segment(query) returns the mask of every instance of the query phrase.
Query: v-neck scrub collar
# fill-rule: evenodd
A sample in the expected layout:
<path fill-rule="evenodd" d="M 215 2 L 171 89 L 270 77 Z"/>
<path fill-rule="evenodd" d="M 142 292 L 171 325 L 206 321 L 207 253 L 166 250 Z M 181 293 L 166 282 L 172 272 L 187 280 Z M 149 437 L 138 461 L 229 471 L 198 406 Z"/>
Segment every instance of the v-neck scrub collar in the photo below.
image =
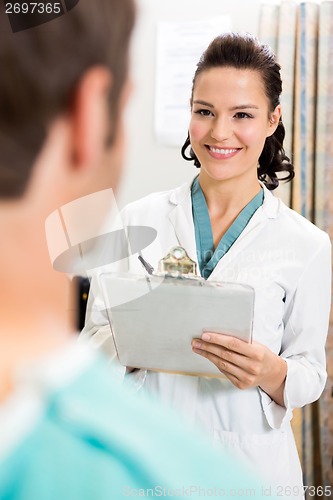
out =
<path fill-rule="evenodd" d="M 264 196 L 263 188 L 243 209 L 221 239 L 215 250 L 211 225 L 207 204 L 199 182 L 198 176 L 196 177 L 192 185 L 191 191 L 193 219 L 194 223 L 197 255 L 201 275 L 206 279 L 210 276 L 219 261 L 228 251 L 243 231 L 258 208 L 263 204 Z"/>

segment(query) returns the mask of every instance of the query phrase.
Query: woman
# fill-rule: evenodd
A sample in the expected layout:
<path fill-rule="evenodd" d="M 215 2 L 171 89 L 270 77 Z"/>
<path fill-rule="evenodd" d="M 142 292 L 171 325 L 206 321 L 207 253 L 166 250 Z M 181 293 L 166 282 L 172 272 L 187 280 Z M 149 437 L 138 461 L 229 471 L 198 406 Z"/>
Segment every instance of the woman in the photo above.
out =
<path fill-rule="evenodd" d="M 207 333 L 192 343 L 194 352 L 207 358 L 219 368 L 226 378 L 193 377 L 141 371 L 143 385 L 147 390 L 159 393 L 163 399 L 185 415 L 188 420 L 205 428 L 213 440 L 262 473 L 272 494 L 286 496 L 290 488 L 292 498 L 303 498 L 302 474 L 290 423 L 293 408 L 300 407 L 319 398 L 326 381 L 324 346 L 327 332 L 330 301 L 330 242 L 327 235 L 301 216 L 287 207 L 269 192 L 279 185 L 278 173 L 285 171 L 284 180 L 291 180 L 294 175 L 293 168 L 283 149 L 284 130 L 279 101 L 282 88 L 280 69 L 269 47 L 261 44 L 250 35 L 226 34 L 214 39 L 199 61 L 193 82 L 189 135 L 182 149 L 183 157 L 193 161 L 200 171 L 194 181 L 170 192 L 156 193 L 129 205 L 123 210 L 124 225 L 147 225 L 157 229 L 159 246 L 152 245 L 142 252 L 144 259 L 156 268 L 160 259 L 179 243 L 198 264 L 202 276 L 206 279 L 247 283 L 255 288 L 255 304 L 252 345 L 225 335 Z M 84 332 L 111 343 L 105 314 L 94 309 L 88 319 Z M 140 272 L 140 263 L 136 257 L 129 259 L 129 271 Z M 96 296 L 95 281 L 92 292 Z"/>

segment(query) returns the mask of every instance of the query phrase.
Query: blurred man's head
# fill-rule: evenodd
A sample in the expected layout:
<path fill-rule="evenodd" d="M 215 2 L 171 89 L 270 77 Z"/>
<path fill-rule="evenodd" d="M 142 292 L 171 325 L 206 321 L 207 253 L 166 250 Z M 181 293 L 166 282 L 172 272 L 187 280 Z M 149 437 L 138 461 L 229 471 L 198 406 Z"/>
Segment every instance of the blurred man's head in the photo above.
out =
<path fill-rule="evenodd" d="M 121 162 L 121 112 L 126 92 L 129 40 L 134 20 L 133 0 L 80 0 L 77 6 L 65 15 L 37 27 L 13 33 L 2 2 L 0 18 L 1 41 L 0 48 L 0 201 L 21 197 L 28 191 L 34 169 L 39 164 L 47 140 L 54 151 L 53 158 L 58 157 L 58 161 L 64 162 L 65 158 L 59 154 L 59 148 L 66 146 L 68 158 L 76 169 L 89 170 L 91 163 L 109 161 L 105 153 L 115 147 L 109 171 L 110 176 L 91 186 L 91 190 L 106 187 L 114 187 L 118 176 L 117 170 Z M 52 126 L 61 123 L 52 138 Z M 105 148 L 101 150 L 101 139 Z M 59 177 L 62 172 L 59 165 Z"/>
<path fill-rule="evenodd" d="M 63 223 L 61 208 L 70 202 L 105 189 L 116 188 L 123 161 L 123 137 L 122 116 L 128 93 L 128 58 L 130 36 L 134 21 L 134 0 L 81 0 L 74 8 L 60 17 L 36 27 L 14 32 L 4 9 L 4 2 L 0 2 L 0 231 L 1 235 L 0 256 L 1 285 L 0 290 L 0 401 L 11 391 L 11 370 L 23 360 L 37 356 L 65 341 L 75 328 L 69 313 L 68 278 L 52 269 L 45 234 L 45 221 L 54 211 L 60 213 L 60 230 Z M 104 207 L 85 211 L 76 210 L 68 232 L 52 233 L 53 245 L 72 244 L 71 237 L 78 227 L 101 223 L 109 208 L 107 199 Z"/>

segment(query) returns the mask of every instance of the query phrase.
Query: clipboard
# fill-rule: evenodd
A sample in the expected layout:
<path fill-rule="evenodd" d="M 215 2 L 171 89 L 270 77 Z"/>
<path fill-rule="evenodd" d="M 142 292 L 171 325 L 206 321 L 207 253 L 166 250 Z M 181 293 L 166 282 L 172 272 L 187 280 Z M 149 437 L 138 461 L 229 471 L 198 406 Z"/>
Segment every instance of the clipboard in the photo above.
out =
<path fill-rule="evenodd" d="M 179 277 L 148 275 L 133 275 L 126 273 L 105 273 L 100 276 L 102 289 L 115 346 L 120 363 L 125 366 L 151 370 L 202 376 L 225 377 L 213 363 L 192 351 L 191 342 L 193 338 L 200 338 L 204 331 L 229 334 L 247 342 L 251 342 L 254 304 L 254 288 L 244 284 L 207 281 L 200 278 L 191 279 Z"/>

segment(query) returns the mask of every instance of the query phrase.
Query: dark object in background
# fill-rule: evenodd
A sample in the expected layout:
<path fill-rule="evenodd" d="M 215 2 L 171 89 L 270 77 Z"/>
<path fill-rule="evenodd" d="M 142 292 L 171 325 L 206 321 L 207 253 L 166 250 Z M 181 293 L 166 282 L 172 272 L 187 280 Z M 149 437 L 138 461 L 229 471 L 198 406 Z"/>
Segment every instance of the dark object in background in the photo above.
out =
<path fill-rule="evenodd" d="M 84 326 L 87 303 L 89 293 L 90 285 L 90 279 L 85 277 L 76 276 L 72 280 L 72 292 L 74 311 L 75 322 L 78 332 L 81 332 Z"/>

